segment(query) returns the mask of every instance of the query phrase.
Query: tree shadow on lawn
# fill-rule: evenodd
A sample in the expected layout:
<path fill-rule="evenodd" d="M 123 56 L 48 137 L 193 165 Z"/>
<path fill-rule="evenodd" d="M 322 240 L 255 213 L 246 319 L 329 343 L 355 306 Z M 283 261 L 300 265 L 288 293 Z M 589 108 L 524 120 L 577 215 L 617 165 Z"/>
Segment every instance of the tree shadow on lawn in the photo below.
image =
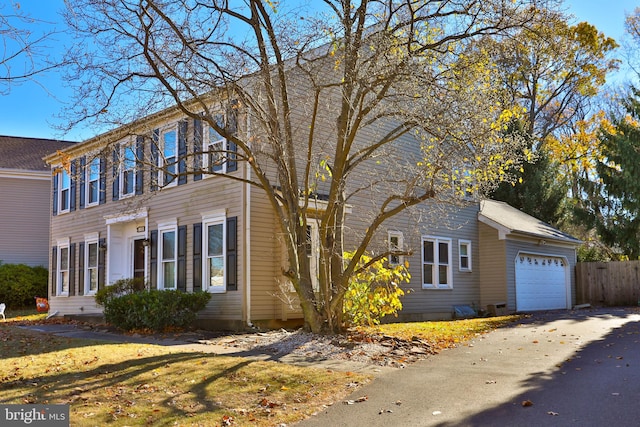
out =
<path fill-rule="evenodd" d="M 568 359 L 559 365 L 552 371 L 532 373 L 518 384 L 517 388 L 523 391 L 501 404 L 453 422 L 445 422 L 432 425 L 443 426 L 577 426 L 600 426 L 605 425 L 636 426 L 640 417 L 640 406 L 636 401 L 640 393 L 640 321 L 630 321 L 614 328 L 600 340 L 593 341 L 580 348 Z M 612 310 L 603 309 L 589 315 L 592 317 L 612 318 Z M 613 317 L 625 318 L 632 314 L 615 309 Z M 571 320 L 578 322 L 586 320 L 586 316 L 570 316 Z M 535 324 L 544 325 L 544 315 L 534 319 Z M 555 314 L 554 320 L 564 317 Z"/>
<path fill-rule="evenodd" d="M 75 361 L 81 368 L 71 369 L 67 366 L 66 372 L 55 373 L 58 367 L 52 365 L 39 375 L 24 375 L 19 371 L 0 379 L 0 404 L 17 403 L 23 404 L 58 403 L 71 405 L 73 419 L 75 413 L 98 413 L 97 417 L 108 417 L 103 419 L 93 418 L 91 422 L 112 421 L 119 417 L 125 417 L 134 411 L 150 405 L 159 408 L 149 413 L 157 412 L 156 417 L 189 417 L 197 413 L 211 412 L 222 408 L 215 402 L 216 397 L 207 390 L 214 383 L 222 378 L 234 377 L 235 373 L 252 364 L 260 362 L 238 358 L 230 358 L 194 352 L 160 354 L 146 357 L 131 358 L 117 363 L 102 364 L 91 369 L 83 369 L 94 361 L 88 359 Z M 70 340 L 71 345 L 61 353 L 61 357 L 73 358 L 73 351 L 78 349 L 79 340 Z M 85 344 L 100 346 L 100 353 L 115 351 L 107 342 Z M 210 365 L 210 371 L 204 372 L 201 365 Z M 140 408 L 132 408 L 137 401 Z M 94 363 L 99 363 L 100 355 Z M 152 411 L 148 407 L 142 411 Z"/>

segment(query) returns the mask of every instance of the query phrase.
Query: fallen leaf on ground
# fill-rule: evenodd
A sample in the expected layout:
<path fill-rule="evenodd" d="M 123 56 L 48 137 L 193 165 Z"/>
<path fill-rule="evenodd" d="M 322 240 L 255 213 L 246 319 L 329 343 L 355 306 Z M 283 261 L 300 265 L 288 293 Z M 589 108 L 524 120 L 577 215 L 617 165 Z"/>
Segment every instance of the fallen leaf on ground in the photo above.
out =
<path fill-rule="evenodd" d="M 364 402 L 368 400 L 368 396 L 363 396 L 359 398 L 354 400 L 348 400 L 343 402 L 344 404 L 351 405 L 358 403 Z"/>
<path fill-rule="evenodd" d="M 523 407 L 526 407 L 533 406 L 533 402 L 529 400 L 523 400 L 525 401 L 521 401 L 523 402 L 521 403 Z"/>

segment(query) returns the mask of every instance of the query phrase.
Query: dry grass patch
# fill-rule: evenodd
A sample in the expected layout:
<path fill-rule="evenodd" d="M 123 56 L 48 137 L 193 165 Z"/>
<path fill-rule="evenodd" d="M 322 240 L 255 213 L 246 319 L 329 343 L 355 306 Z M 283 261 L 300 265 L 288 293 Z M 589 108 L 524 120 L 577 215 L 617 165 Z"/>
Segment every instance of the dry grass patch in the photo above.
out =
<path fill-rule="evenodd" d="M 413 322 L 409 323 L 393 323 L 380 325 L 373 327 L 362 328 L 361 332 L 365 334 L 380 334 L 392 336 L 404 340 L 412 340 L 416 338 L 428 342 L 433 349 L 437 349 L 449 348 L 469 340 L 479 335 L 509 324 L 521 318 L 521 316 L 515 315 L 497 317 L 466 319 L 446 321 Z"/>
<path fill-rule="evenodd" d="M 134 425 L 268 426 L 293 423 L 319 411 L 323 405 L 332 403 L 352 392 L 355 388 L 371 379 L 365 375 L 298 367 L 272 362 L 260 362 L 238 357 L 224 357 L 211 354 L 173 350 L 169 347 L 139 344 L 118 344 L 58 337 L 19 328 L 7 322 L 0 324 L 0 403 L 55 403 L 70 404 L 71 426 L 111 425 L 115 426 Z"/>

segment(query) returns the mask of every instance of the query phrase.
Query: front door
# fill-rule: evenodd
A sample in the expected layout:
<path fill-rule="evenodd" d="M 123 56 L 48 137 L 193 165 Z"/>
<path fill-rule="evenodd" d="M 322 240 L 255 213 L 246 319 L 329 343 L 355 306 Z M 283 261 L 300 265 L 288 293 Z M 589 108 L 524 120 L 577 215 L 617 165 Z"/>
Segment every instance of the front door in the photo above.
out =
<path fill-rule="evenodd" d="M 145 274 L 145 252 L 144 239 L 134 239 L 133 258 L 133 278 L 140 278 L 144 280 Z"/>

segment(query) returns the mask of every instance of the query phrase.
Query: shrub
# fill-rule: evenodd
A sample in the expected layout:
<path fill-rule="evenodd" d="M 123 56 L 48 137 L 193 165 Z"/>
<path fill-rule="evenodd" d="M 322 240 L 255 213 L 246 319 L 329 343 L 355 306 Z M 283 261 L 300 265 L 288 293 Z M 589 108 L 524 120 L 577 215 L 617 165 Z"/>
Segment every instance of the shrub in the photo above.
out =
<path fill-rule="evenodd" d="M 187 293 L 175 290 L 147 290 L 138 283 L 133 283 L 135 279 L 124 279 L 98 293 L 95 300 L 104 307 L 104 315 L 107 322 L 123 330 L 148 329 L 156 331 L 162 331 L 173 326 L 183 328 L 191 325 L 196 317 L 196 313 L 204 308 L 211 298 L 211 294 L 203 291 L 192 293 Z"/>
<path fill-rule="evenodd" d="M 12 308 L 31 308 L 35 307 L 35 296 L 43 297 L 47 297 L 48 270 L 42 266 L 32 267 L 22 264 L 4 264 L 0 263 L 0 301 Z"/>
<path fill-rule="evenodd" d="M 112 299 L 123 295 L 143 291 L 145 288 L 145 284 L 143 279 L 139 278 L 127 278 L 125 279 L 120 279 L 113 284 L 100 289 L 96 294 L 95 299 L 97 304 L 103 306 Z"/>
<path fill-rule="evenodd" d="M 377 325 L 383 317 L 390 314 L 396 316 L 398 311 L 402 309 L 400 298 L 406 293 L 398 284 L 403 281 L 409 282 L 411 277 L 408 271 L 408 264 L 395 266 L 386 266 L 386 258 L 373 262 L 371 257 L 363 255 L 349 283 L 348 289 L 344 297 L 343 310 L 345 323 L 352 326 Z M 345 253 L 344 257 L 349 260 L 354 253 Z"/>

